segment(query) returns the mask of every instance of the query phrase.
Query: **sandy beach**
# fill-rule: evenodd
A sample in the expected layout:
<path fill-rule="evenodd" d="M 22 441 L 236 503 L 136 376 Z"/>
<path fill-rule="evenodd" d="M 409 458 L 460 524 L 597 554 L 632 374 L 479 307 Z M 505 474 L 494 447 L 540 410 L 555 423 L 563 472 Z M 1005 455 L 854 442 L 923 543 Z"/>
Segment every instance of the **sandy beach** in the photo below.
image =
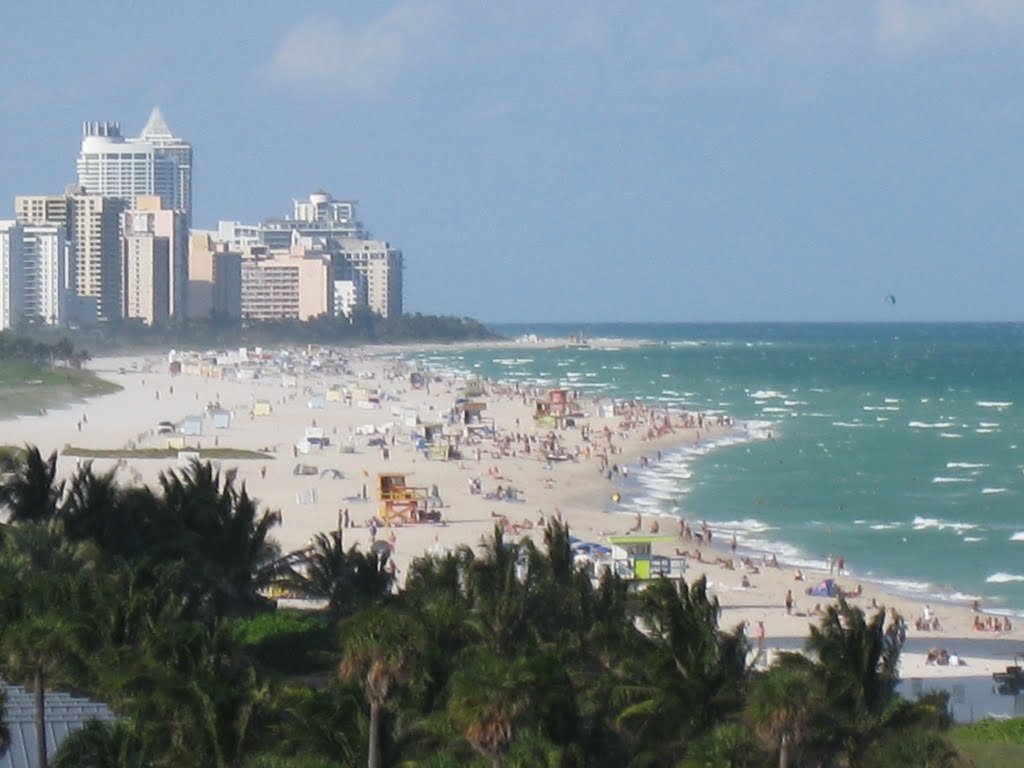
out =
<path fill-rule="evenodd" d="M 377 476 L 381 471 L 405 474 L 407 484 L 437 491 L 442 522 L 381 526 L 374 535 L 392 545 L 399 584 L 414 557 L 463 545 L 475 546 L 501 523 L 512 537 L 543 538 L 542 522 L 561 517 L 577 538 L 601 544 L 637 525 L 623 475 L 641 472 L 665 453 L 744 432 L 743 424 L 685 422 L 682 415 L 637 407 L 610 413 L 610 403 L 583 397 L 578 402 L 583 414 L 570 429 L 539 428 L 533 418 L 536 393 L 483 381 L 484 417 L 493 419 L 494 437 L 479 436 L 462 445 L 462 459 L 430 461 L 418 447 L 419 430 L 412 422 L 435 422 L 453 407 L 466 382 L 427 376 L 426 386 L 415 388 L 393 349 L 350 351 L 345 373 L 323 373 L 307 366 L 291 376 L 273 375 L 255 381 L 170 372 L 167 356 L 96 358 L 89 368 L 124 389 L 117 393 L 41 414 L 2 421 L 3 444 L 36 444 L 44 453 L 72 446 L 100 449 L 168 447 L 169 435 L 158 432 L 158 424 L 201 415 L 212 402 L 234 415 L 228 428 L 214 428 L 210 415 L 202 417 L 202 434 L 186 437 L 187 445 L 264 451 L 273 458 L 222 461 L 264 506 L 282 511 L 283 522 L 274 534 L 285 552 L 302 548 L 315 533 L 338 528 L 347 512 L 346 540 L 366 548 L 372 544 L 370 520 L 378 515 Z M 966 605 L 917 603 L 857 577 L 855 573 L 833 575 L 846 592 L 860 591 L 850 602 L 870 611 L 875 605 L 898 611 L 909 625 L 900 669 L 905 691 L 942 687 L 951 692 L 954 715 L 960 720 L 1013 713 L 1017 697 L 994 694 L 991 673 L 1004 669 L 1023 648 L 1021 627 L 1001 632 L 975 629 L 975 619 L 989 620 Z M 696 534 L 702 523 L 683 507 L 677 516 L 641 519 L 641 531 L 672 535 L 672 540 L 656 544 L 658 554 L 687 553 L 687 582 L 704 574 L 722 606 L 722 627 L 747 623 L 753 647 L 758 646 L 759 621 L 764 623 L 764 664 L 775 651 L 801 648 L 816 605 L 827 606 L 833 598 L 808 596 L 804 591 L 830 574 L 806 571 L 802 582 L 784 562 L 773 568 L 770 553 L 730 551 L 729 541 L 700 542 L 680 536 L 680 516 Z M 117 473 L 122 482 L 155 485 L 161 472 L 178 467 L 177 458 L 121 460 Z M 328 446 L 298 452 L 307 427 L 322 430 Z M 959 666 L 927 664 L 931 649 L 944 649 L 964 660 Z M 70 477 L 81 460 L 61 455 L 59 472 Z M 924 629 L 914 625 L 926 613 L 938 620 L 938 628 Z M 116 465 L 115 460 L 96 459 L 93 466 L 102 472 Z M 331 387 L 348 395 L 332 401 L 323 396 Z M 786 593 L 792 591 L 793 605 L 787 612 Z"/>

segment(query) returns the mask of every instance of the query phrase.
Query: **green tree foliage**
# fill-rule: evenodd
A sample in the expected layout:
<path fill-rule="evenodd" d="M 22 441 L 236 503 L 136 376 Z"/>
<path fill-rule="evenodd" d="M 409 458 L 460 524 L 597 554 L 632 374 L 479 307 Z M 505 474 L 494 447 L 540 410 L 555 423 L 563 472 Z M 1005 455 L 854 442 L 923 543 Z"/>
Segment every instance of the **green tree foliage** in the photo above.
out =
<path fill-rule="evenodd" d="M 52 329 L 40 329 L 32 333 L 14 333 L 10 331 L 0 331 L 0 360 L 10 361 L 14 360 L 30 362 L 40 365 L 48 365 L 60 361 L 78 368 L 91 357 L 84 348 L 77 348 L 67 336 Z"/>
<path fill-rule="evenodd" d="M 333 621 L 362 608 L 369 607 L 391 592 L 393 578 L 387 568 L 388 556 L 377 552 L 363 553 L 355 544 L 345 551 L 342 530 L 315 535 L 309 547 L 291 558 L 281 582 L 303 597 L 327 601 L 327 611 Z"/>
<path fill-rule="evenodd" d="M 56 481 L 56 471 L 58 455 L 56 450 L 45 460 L 36 446 L 27 446 L 24 452 L 0 454 L 0 508 L 6 508 L 11 522 L 48 520 L 54 516 L 63 495 L 64 483 Z"/>
<path fill-rule="evenodd" d="M 64 686 L 109 702 L 120 718 L 116 724 L 93 723 L 66 742 L 54 758 L 56 766 L 267 768 L 505 766 L 587 767 L 816 765 L 825 768 L 884 768 L 901 764 L 948 768 L 961 764 L 947 737 L 949 718 L 943 697 L 904 701 L 895 692 L 899 648 L 886 639 L 882 614 L 869 616 L 841 601 L 812 629 L 805 654 L 784 654 L 773 669 L 755 672 L 746 667 L 747 645 L 740 631 L 719 628 L 719 606 L 702 579 L 691 584 L 655 581 L 639 592 L 606 570 L 598 579 L 575 565 L 568 528 L 551 523 L 541 544 L 509 540 L 498 528 L 481 547 L 413 561 L 403 590 L 394 594 L 385 558 L 343 546 L 342 532 L 323 533 L 301 551 L 281 555 L 271 535 L 280 518 L 251 498 L 233 474 L 200 463 L 162 475 L 156 488 L 127 487 L 86 463 L 63 485 L 56 480 L 56 461 L 30 447 L 4 458 L 0 491 L 11 516 L 0 537 L 0 674 L 39 691 Z M 270 588 L 282 588 L 327 602 L 325 611 L 300 613 L 276 608 Z"/>

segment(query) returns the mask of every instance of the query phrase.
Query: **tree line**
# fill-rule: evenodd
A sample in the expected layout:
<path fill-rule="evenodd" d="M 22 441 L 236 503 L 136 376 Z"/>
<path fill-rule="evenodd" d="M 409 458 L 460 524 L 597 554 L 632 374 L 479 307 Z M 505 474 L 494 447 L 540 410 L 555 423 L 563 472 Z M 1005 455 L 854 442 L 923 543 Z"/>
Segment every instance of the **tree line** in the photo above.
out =
<path fill-rule="evenodd" d="M 208 348 L 214 346 L 297 344 L 353 345 L 372 343 L 436 342 L 440 343 L 494 339 L 499 337 L 479 322 L 469 317 L 411 314 L 385 318 L 365 308 L 357 308 L 351 318 L 324 315 L 304 321 L 292 319 L 262 320 L 217 316 L 201 319 L 173 318 L 165 323 L 150 325 L 130 320 L 115 320 L 92 327 L 69 330 L 40 325 L 22 328 L 18 331 L 27 342 L 32 339 L 45 341 L 58 335 L 69 336 L 81 345 L 98 343 L 142 347 Z"/>
<path fill-rule="evenodd" d="M 67 335 L 61 335 L 49 340 L 28 335 L 16 334 L 8 330 L 0 331 L 0 361 L 22 361 L 40 365 L 50 365 L 61 362 L 76 368 L 89 359 L 90 355 L 86 349 L 75 345 Z"/>
<path fill-rule="evenodd" d="M 552 523 L 542 545 L 505 539 L 499 528 L 480 546 L 413 561 L 402 590 L 394 591 L 387 555 L 346 541 L 347 528 L 320 533 L 302 551 L 282 553 L 271 535 L 281 516 L 260 506 L 231 472 L 200 462 L 161 474 L 156 488 L 125 485 L 83 463 L 66 482 L 58 479 L 57 458 L 28 447 L 0 456 L 0 504 L 7 512 L 0 534 L 0 669 L 4 677 L 42 692 L 62 687 L 108 702 L 119 718 L 115 724 L 92 722 L 39 763 L 64 768 L 126 768 L 192 766 L 207 768 L 500 767 L 808 766 L 864 768 L 961 765 L 945 734 L 950 723 L 943 695 L 907 701 L 895 694 L 899 648 L 885 637 L 882 612 L 870 616 L 840 600 L 811 631 L 804 654 L 786 654 L 768 670 L 755 667 L 742 629 L 720 627 L 720 606 L 702 578 L 690 584 L 660 580 L 640 592 L 609 572 L 597 580 L 575 565 L 568 528 Z M 314 598 L 324 607 L 314 612 L 279 609 L 273 596 L 282 593 Z"/>

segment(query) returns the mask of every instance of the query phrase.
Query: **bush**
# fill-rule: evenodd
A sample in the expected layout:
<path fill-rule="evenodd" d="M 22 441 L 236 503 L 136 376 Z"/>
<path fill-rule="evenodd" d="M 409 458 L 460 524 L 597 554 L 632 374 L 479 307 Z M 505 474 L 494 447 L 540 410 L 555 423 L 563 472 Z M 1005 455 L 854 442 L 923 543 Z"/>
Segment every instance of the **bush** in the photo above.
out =
<path fill-rule="evenodd" d="M 972 724 L 961 726 L 954 730 L 958 741 L 1013 744 L 1024 744 L 1024 718 L 1016 718 L 1005 720 L 998 720 L 987 718 Z"/>
<path fill-rule="evenodd" d="M 237 623 L 235 627 L 235 637 L 244 650 L 251 654 L 257 663 L 283 674 L 305 674 L 316 671 L 323 666 L 319 662 L 320 653 L 333 650 L 332 636 L 325 622 L 320 617 L 297 611 L 275 610 Z"/>

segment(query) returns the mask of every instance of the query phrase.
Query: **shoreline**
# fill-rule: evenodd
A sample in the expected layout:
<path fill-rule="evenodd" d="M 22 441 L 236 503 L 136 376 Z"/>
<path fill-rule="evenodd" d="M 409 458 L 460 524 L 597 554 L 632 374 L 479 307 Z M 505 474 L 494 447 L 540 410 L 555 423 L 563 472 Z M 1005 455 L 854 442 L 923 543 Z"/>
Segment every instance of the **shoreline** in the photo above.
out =
<path fill-rule="evenodd" d="M 169 373 L 166 357 L 94 359 L 89 369 L 125 387 L 119 392 L 45 414 L 5 420 L 5 442 L 36 444 L 44 454 L 70 443 L 88 448 L 163 447 L 168 438 L 155 430 L 158 420 L 180 421 L 215 401 L 235 413 L 228 429 L 211 429 L 208 416 L 196 443 L 206 447 L 270 451 L 274 458 L 216 460 L 214 465 L 233 469 L 263 506 L 282 511 L 282 525 L 273 532 L 284 552 L 302 548 L 315 533 L 338 529 L 342 510 L 348 510 L 351 527 L 344 529 L 346 542 L 368 547 L 373 537 L 366 523 L 378 513 L 374 477 L 381 470 L 405 473 L 417 487 L 439 487 L 445 524 L 383 527 L 376 536 L 392 545 L 400 583 L 414 557 L 477 544 L 505 519 L 511 533 L 543 541 L 540 520 L 560 516 L 577 538 L 605 545 L 607 535 L 625 533 L 637 512 L 630 506 L 632 487 L 644 477 L 640 456 L 649 458 L 648 472 L 657 473 L 661 463 L 682 460 L 694 447 L 697 430 L 673 419 L 672 429 L 647 440 L 647 431 L 663 421 L 664 407 L 648 412 L 638 408 L 613 417 L 601 411 L 601 398 L 580 400 L 588 415 L 574 428 L 552 431 L 534 425 L 532 394 L 520 385 L 484 381 L 486 411 L 500 439 L 465 444 L 463 460 L 429 461 L 418 451 L 408 419 L 415 413 L 421 423 L 439 418 L 459 397 L 465 382 L 432 374 L 426 388 L 410 387 L 408 361 L 394 359 L 401 351 L 339 349 L 344 365 L 330 373 L 309 369 L 294 377 L 276 374 L 257 381 Z M 721 534 L 709 545 L 677 540 L 656 545 L 656 554 L 675 555 L 676 549 L 701 550 L 703 563 L 689 557 L 687 583 L 706 574 L 710 592 L 722 602 L 721 627 L 764 622 L 770 652 L 800 646 L 817 617 L 809 614 L 814 603 L 829 604 L 831 599 L 807 597 L 802 590 L 829 574 L 806 568 L 807 581 L 795 583 L 791 567 L 746 569 L 741 561 L 725 566 L 732 554 Z M 991 689 L 991 674 L 1009 663 L 1005 655 L 1020 647 L 1021 628 L 999 634 L 973 631 L 970 606 L 933 602 L 942 630 L 916 631 L 913 624 L 929 601 L 898 595 L 871 580 L 845 575 L 839 582 L 850 590 L 860 581 L 864 592 L 849 602 L 870 612 L 872 603 L 899 611 L 911 626 L 901 670 L 904 679 L 968 678 Z M 118 466 L 118 481 L 156 486 L 159 472 L 179 467 L 172 459 L 93 460 L 99 471 Z M 722 449 L 716 442 L 744 442 L 758 438 L 738 425 L 702 430 L 702 451 Z M 615 448 L 607 463 L 629 468 L 626 484 L 609 480 L 599 457 L 603 439 L 581 440 L 583 423 L 595 437 L 608 433 Z M 331 440 L 328 447 L 301 454 L 293 447 L 308 425 L 317 424 Z M 946 648 L 967 659 L 967 666 L 954 668 L 927 666 L 924 658 L 931 646 Z M 551 433 L 575 461 L 538 461 L 537 448 Z M 644 533 L 657 518 L 661 534 L 676 534 L 678 515 L 642 510 Z M 330 386 L 343 386 L 352 396 L 350 402 L 313 402 Z M 73 474 L 78 462 L 62 455 L 57 468 L 63 478 Z M 1001 702 L 978 699 L 972 711 L 997 711 Z M 696 530 L 700 515 L 687 508 L 684 497 L 680 513 Z M 513 485 L 519 502 L 487 496 Z M 266 401 L 271 411 L 266 417 L 251 414 L 255 401 Z M 795 610 L 787 614 L 783 600 L 788 589 L 795 593 Z M 316 475 L 297 474 L 300 464 L 314 468 Z M 478 478 L 482 493 L 471 493 L 468 486 Z M 373 388 L 381 394 L 376 403 L 364 395 Z M 613 504 L 611 494 L 620 493 L 622 504 Z M 361 500 L 364 486 L 371 501 Z M 752 587 L 740 586 L 745 575 Z"/>

